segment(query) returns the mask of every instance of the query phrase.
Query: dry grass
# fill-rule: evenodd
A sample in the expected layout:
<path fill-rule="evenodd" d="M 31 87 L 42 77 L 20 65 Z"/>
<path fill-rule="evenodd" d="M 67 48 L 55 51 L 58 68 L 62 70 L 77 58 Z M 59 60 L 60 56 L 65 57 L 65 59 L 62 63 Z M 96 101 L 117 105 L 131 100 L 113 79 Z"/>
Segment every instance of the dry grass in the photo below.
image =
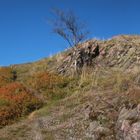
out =
<path fill-rule="evenodd" d="M 90 68 L 83 68 L 82 72 L 80 76 L 79 82 L 79 86 L 82 87 L 88 86 L 90 88 L 88 89 L 93 88 L 105 90 L 110 89 L 114 92 L 118 93 L 126 91 L 135 85 L 140 86 L 140 69 L 137 68 L 137 70 L 135 67 L 135 71 L 129 71 L 129 72 L 121 70 L 122 69 L 111 68 L 113 69 L 103 68 L 98 69 Z"/>

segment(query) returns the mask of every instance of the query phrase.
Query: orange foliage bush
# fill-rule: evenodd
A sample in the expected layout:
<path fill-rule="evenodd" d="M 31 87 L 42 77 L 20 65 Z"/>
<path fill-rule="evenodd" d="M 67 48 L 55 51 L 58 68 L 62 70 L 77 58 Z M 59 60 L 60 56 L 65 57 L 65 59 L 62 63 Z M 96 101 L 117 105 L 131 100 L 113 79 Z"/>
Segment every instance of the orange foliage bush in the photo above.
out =
<path fill-rule="evenodd" d="M 33 88 L 39 91 L 44 93 L 45 97 L 47 97 L 47 99 L 58 98 L 62 98 L 60 97 L 65 96 L 65 92 L 64 89 L 67 85 L 68 83 L 68 79 L 67 79 L 63 77 L 52 73 L 44 72 L 45 73 L 41 73 L 35 74 L 31 77 L 28 79 L 26 83 Z"/>
<path fill-rule="evenodd" d="M 7 67 L 4 67 L 0 68 L 0 87 L 1 87 L 7 84 L 8 83 L 13 82 L 16 78 L 16 72 L 13 71 L 12 68 Z"/>
<path fill-rule="evenodd" d="M 42 104 L 40 100 L 33 95 L 30 91 L 21 84 L 16 82 L 12 82 L 14 83 L 7 84 L 7 85 L 0 88 L 0 126 L 3 126 L 11 123 L 19 117 L 28 113 L 34 110 L 35 109 L 39 108 Z"/>
<path fill-rule="evenodd" d="M 48 87 L 46 88 L 51 88 L 55 85 L 62 81 L 62 77 L 61 79 L 59 75 L 58 77 L 57 75 L 46 72 L 45 73 L 41 73 L 35 74 L 30 78 L 28 82 L 33 88 L 38 89 L 36 90 L 42 89 Z"/>

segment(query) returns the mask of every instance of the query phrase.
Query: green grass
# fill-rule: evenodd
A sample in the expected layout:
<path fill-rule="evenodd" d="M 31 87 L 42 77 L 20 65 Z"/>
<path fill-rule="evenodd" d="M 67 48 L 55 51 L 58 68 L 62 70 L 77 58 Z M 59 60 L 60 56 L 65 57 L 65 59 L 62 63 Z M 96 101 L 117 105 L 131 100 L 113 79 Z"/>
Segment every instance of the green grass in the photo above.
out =
<path fill-rule="evenodd" d="M 57 106 L 58 102 L 59 101 L 54 101 L 56 100 L 52 101 L 47 102 L 49 103 L 44 104 L 44 106 L 40 109 L 35 112 L 35 116 L 46 116 L 50 114 L 52 110 L 53 107 Z"/>
<path fill-rule="evenodd" d="M 43 130 L 41 131 L 44 136 L 45 136 L 44 139 L 49 140 L 55 140 L 54 136 L 54 132 L 50 131 L 52 132 L 45 130 Z"/>
<path fill-rule="evenodd" d="M 1 98 L 0 101 L 0 107 L 7 106 L 11 105 L 10 104 L 8 100 L 4 99 Z"/>

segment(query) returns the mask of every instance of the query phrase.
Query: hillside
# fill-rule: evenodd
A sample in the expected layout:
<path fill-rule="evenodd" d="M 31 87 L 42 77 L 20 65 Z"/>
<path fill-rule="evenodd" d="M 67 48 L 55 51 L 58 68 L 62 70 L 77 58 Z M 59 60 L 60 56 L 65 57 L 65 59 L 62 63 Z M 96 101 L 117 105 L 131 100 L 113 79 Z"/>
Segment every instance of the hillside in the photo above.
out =
<path fill-rule="evenodd" d="M 139 66 L 140 56 L 140 46 L 139 48 L 140 42 L 140 36 L 136 35 L 131 36 L 127 35 L 119 35 L 121 36 L 116 36 L 110 39 L 106 40 L 99 40 L 95 39 L 89 40 L 83 43 L 78 45 L 79 46 L 75 49 L 69 49 L 63 52 L 49 58 L 46 58 L 36 62 L 27 64 L 26 64 L 11 66 L 18 70 L 20 74 L 28 74 L 33 72 L 42 71 L 47 71 L 45 70 L 53 71 L 61 73 L 69 73 L 68 71 L 75 69 L 75 60 L 76 62 L 78 67 L 82 68 L 85 64 L 86 66 L 89 64 L 93 67 L 100 67 L 98 66 L 105 67 L 112 67 L 123 68 L 124 70 L 129 69 L 131 69 L 137 66 Z M 97 47 L 98 45 L 99 47 L 99 53 L 97 58 L 95 52 Z"/>
<path fill-rule="evenodd" d="M 63 52 L 49 58 L 45 58 L 39 61 L 31 63 L 18 65 L 14 65 L 0 69 L 0 140 L 140 140 L 140 36 L 136 35 L 120 35 L 107 40 L 99 40 L 95 39 L 89 40 L 80 44 L 76 47 L 67 49 Z"/>

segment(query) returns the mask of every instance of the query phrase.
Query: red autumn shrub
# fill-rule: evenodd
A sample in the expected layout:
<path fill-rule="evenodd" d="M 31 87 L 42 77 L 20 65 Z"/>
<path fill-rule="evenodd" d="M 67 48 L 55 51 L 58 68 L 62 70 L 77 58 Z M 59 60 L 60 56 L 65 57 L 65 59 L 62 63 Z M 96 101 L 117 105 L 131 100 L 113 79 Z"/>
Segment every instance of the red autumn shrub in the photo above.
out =
<path fill-rule="evenodd" d="M 30 91 L 21 84 L 16 82 L 12 82 L 14 83 L 7 84 L 7 85 L 0 88 L 0 126 L 3 126 L 11 123 L 15 120 L 23 115 L 25 115 L 30 112 L 34 110 L 39 108 L 42 104 L 40 100 L 33 95 Z"/>

